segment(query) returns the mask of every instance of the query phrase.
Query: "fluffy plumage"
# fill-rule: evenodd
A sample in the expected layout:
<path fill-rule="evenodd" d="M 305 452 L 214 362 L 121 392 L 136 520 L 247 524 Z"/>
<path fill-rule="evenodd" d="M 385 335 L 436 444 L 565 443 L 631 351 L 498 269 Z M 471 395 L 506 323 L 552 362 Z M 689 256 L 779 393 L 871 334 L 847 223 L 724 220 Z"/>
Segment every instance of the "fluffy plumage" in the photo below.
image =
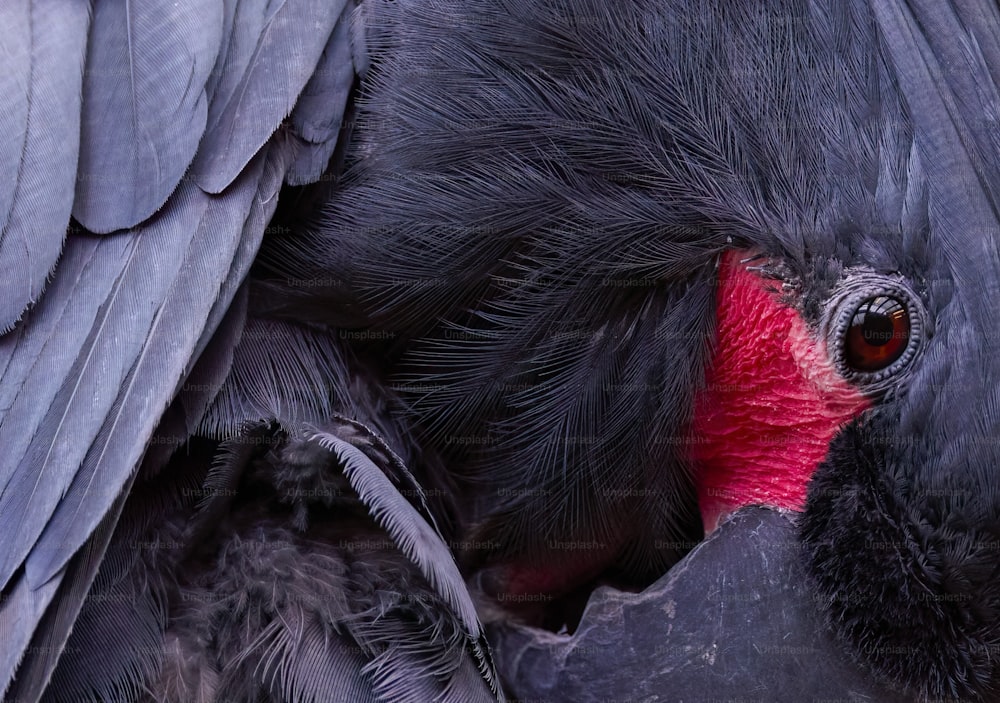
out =
<path fill-rule="evenodd" d="M 216 701 L 381 701 L 497 701 L 496 675 L 473 607 L 440 534 L 415 509 L 401 510 L 406 501 L 376 464 L 393 461 L 366 438 L 332 426 L 311 439 L 295 439 L 261 426 L 225 443 L 209 466 L 212 450 L 198 444 L 133 494 L 102 568 L 54 674 L 47 700 Z M 102 666 L 96 666 L 94 643 L 100 641 Z"/>
<path fill-rule="evenodd" d="M 576 584 L 615 564 L 637 580 L 663 570 L 677 555 L 655 547 L 689 535 L 691 466 L 684 450 L 691 405 L 702 375 L 710 333 L 714 264 L 723 248 L 753 249 L 779 262 L 789 302 L 819 337 L 836 293 L 860 275 L 903 275 L 928 314 L 924 354 L 881 391 L 865 425 L 880 424 L 876 436 L 848 427 L 818 478 L 803 524 L 813 572 L 830 600 L 834 626 L 871 669 L 924 696 L 983 696 L 994 687 L 989 652 L 995 632 L 987 552 L 971 547 L 989 536 L 996 515 L 993 446 L 996 412 L 989 341 L 997 323 L 991 302 L 998 287 L 995 151 L 995 8 L 977 5 L 832 3 L 509 2 L 375 4 L 377 61 L 358 119 L 372 127 L 362 135 L 344 186 L 306 236 L 277 243 L 274 267 L 347 282 L 373 329 L 393 332 L 403 360 L 395 374 L 425 444 L 440 449 L 477 498 L 469 513 L 479 538 L 496 541 L 472 563 L 502 565 L 498 589 L 533 581 L 540 590 L 566 587 L 536 574 L 571 571 L 580 560 L 596 562 L 568 576 Z M 914 619 L 939 639 L 924 657 L 866 646 L 907 641 L 906 623 Z M 825 493 L 863 473 L 865 496 L 844 506 Z M 862 546 L 874 519 L 892 547 L 887 556 Z M 895 591 L 867 578 L 891 568 Z M 947 491 L 930 502 L 913 496 L 925 487 Z M 573 543 L 597 544 L 586 555 L 558 548 Z M 898 432 L 913 446 L 875 441 Z M 862 603 L 843 607 L 836 598 L 856 595 Z M 342 299 L 344 285 L 329 288 L 330 301 Z"/>
<path fill-rule="evenodd" d="M 927 322 L 911 364 L 873 391 L 873 408 L 838 434 L 813 484 L 801 527 L 810 574 L 834 630 L 875 677 L 923 697 L 993 695 L 1000 606 L 995 588 L 997 363 L 990 350 L 1000 278 L 996 118 L 999 12 L 988 3 L 791 0 L 742 2 L 551 0 L 365 1 L 364 27 L 341 16 L 347 2 L 227 3 L 203 32 L 187 21 L 162 36 L 137 23 L 134 52 L 196 32 L 191 91 L 146 80 L 165 65 L 139 55 L 134 89 L 88 74 L 117 103 L 128 126 L 120 172 L 112 151 L 100 170 L 127 181 L 150 156 L 136 146 L 163 140 L 164 169 L 103 212 L 96 192 L 81 186 L 74 212 L 128 217 L 92 229 L 133 228 L 118 238 L 72 237 L 47 294 L 0 344 L 0 442 L 0 531 L 15 537 L 1 545 L 0 675 L 10 695 L 35 700 L 52 677 L 51 697 L 213 701 L 225 692 L 239 700 L 492 700 L 501 696 L 465 585 L 447 557 L 451 545 L 487 590 L 561 596 L 606 578 L 640 585 L 663 573 L 699 535 L 690 421 L 711 352 L 718 258 L 732 248 L 758 253 L 820 346 L 843 289 L 883 276 L 904 277 Z M 314 190 L 284 191 L 282 219 L 264 231 L 281 183 L 314 179 L 330 159 L 326 181 Z M 163 446 L 134 471 L 170 398 L 158 440 L 185 447 L 170 460 Z M 177 104 L 182 117 L 145 141 L 136 136 Z M 80 644 L 101 637 L 112 663 L 100 668 Z M 80 150 L 90 160 L 102 155 L 103 132 Z M 363 70 L 369 75 L 357 101 L 348 93 Z M 120 40 L 92 52 L 122 53 Z M 255 281 L 239 287 L 253 260 Z M 129 539 L 157 547 L 128 550 Z"/>
<path fill-rule="evenodd" d="M 870 232 L 900 232 L 910 140 L 904 112 L 880 48 L 873 17 L 864 5 L 787 2 L 779 4 L 602 3 L 375 3 L 379 60 L 357 120 L 374 126 L 362 135 L 344 186 L 309 236 L 275 243 L 276 268 L 346 282 L 368 311 L 371 327 L 411 339 L 396 377 L 426 440 L 446 452 L 454 469 L 480 486 L 473 518 L 498 546 L 494 556 L 526 562 L 580 561 L 548 547 L 553 542 L 599 542 L 603 567 L 616 562 L 639 580 L 660 573 L 678 554 L 656 547 L 693 536 L 686 430 L 711 341 L 716 257 L 726 247 L 757 248 L 784 259 L 803 291 L 803 310 L 825 298 L 843 266 L 863 260 L 879 267 L 914 268 L 898 244 L 870 239 Z"/>

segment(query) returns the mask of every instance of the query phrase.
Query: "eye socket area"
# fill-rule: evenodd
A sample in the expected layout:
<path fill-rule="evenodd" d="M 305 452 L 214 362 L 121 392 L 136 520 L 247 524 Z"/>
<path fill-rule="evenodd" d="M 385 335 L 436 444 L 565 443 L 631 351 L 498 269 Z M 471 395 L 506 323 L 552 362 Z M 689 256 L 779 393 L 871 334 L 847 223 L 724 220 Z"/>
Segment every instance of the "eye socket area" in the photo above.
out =
<path fill-rule="evenodd" d="M 888 367 L 903 355 L 909 343 L 911 330 L 910 316 L 904 302 L 895 297 L 887 295 L 876 295 L 866 299 L 855 309 L 848 326 L 844 343 L 844 360 L 850 368 L 862 372 L 876 372 Z"/>
<path fill-rule="evenodd" d="M 923 302 L 906 280 L 899 276 L 878 274 L 870 271 L 855 271 L 846 277 L 827 300 L 821 323 L 832 359 L 842 376 L 870 395 L 880 394 L 899 383 L 920 353 L 926 340 L 928 327 Z"/>

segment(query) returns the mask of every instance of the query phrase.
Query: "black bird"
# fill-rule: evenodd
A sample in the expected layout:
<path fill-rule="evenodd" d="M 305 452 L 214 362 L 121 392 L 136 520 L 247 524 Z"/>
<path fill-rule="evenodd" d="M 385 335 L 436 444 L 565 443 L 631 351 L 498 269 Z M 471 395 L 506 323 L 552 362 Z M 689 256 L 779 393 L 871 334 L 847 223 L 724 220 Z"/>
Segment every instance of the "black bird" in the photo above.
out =
<path fill-rule="evenodd" d="M 1000 288 L 996 115 L 1000 12 L 991 2 L 782 0 L 778 2 L 367 0 L 358 7 L 245 3 L 195 10 L 97 5 L 89 25 L 52 10 L 64 34 L 39 21 L 50 9 L 12 10 L 12 128 L 4 131 L 8 213 L 1 244 L 10 330 L 0 341 L 1 535 L 0 669 L 10 697 L 29 700 L 487 700 L 500 697 L 498 674 L 515 695 L 599 701 L 610 690 L 686 701 L 700 680 L 744 691 L 767 668 L 766 700 L 864 693 L 877 698 L 991 700 L 1000 687 L 996 650 L 1000 633 L 996 375 L 993 296 Z M 695 601 L 709 574 L 755 574 L 761 585 L 706 609 L 697 671 L 671 643 L 670 603 Z M 565 687 L 540 654 L 575 640 L 531 627 L 566 628 L 622 644 L 599 682 L 578 666 Z M 611 591 L 598 590 L 581 620 L 579 603 L 599 584 L 642 590 L 672 567 L 655 598 L 668 619 L 615 628 L 597 612 Z M 750 657 L 732 641 L 771 652 L 789 637 L 840 658 L 819 681 L 801 657 Z M 756 636 L 743 616 L 769 590 L 787 594 L 794 617 Z M 800 540 L 777 548 L 758 536 L 787 537 L 793 526 L 735 510 L 755 503 L 793 510 Z M 478 618 L 519 623 L 494 629 L 500 674 L 495 673 Z M 769 553 L 801 582 L 765 584 Z M 765 568 L 746 568 L 733 545 L 746 545 Z M 478 592 L 478 616 L 448 549 Z M 539 663 L 508 658 L 513 636 Z M 27 224 L 37 202 L 51 222 Z M 714 536 L 678 565 L 704 532 Z"/>

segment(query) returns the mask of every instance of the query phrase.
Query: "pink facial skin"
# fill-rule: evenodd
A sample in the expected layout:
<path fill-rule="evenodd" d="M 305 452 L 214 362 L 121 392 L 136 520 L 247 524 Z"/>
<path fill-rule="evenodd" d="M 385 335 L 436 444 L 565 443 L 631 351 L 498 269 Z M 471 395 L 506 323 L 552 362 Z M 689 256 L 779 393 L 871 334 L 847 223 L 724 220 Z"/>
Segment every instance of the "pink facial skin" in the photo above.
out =
<path fill-rule="evenodd" d="M 706 534 L 712 532 L 726 515 L 745 505 L 760 504 L 801 511 L 805 503 L 807 483 L 826 453 L 829 443 L 839 429 L 869 406 L 870 401 L 840 376 L 826 353 L 825 343 L 810 330 L 797 311 L 782 303 L 773 282 L 765 281 L 739 262 L 749 254 L 732 250 L 722 258 L 718 293 L 716 348 L 707 372 L 706 386 L 697 399 L 690 437 L 702 518 Z"/>

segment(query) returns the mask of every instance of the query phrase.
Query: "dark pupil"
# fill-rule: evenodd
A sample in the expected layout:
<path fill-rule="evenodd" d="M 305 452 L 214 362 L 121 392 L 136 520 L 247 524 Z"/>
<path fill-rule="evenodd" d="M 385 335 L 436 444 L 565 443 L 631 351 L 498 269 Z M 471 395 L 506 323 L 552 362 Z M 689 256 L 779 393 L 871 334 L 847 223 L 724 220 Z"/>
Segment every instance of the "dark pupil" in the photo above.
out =
<path fill-rule="evenodd" d="M 905 307 L 899 300 L 886 296 L 877 296 L 865 300 L 855 311 L 845 339 L 845 353 L 847 364 L 858 371 L 873 372 L 886 368 L 901 357 L 908 344 L 910 329 L 909 317 Z"/>
<path fill-rule="evenodd" d="M 883 346 L 892 340 L 894 334 L 893 329 L 893 322 L 891 318 L 880 313 L 870 312 L 864 316 L 862 323 L 862 334 L 865 341 L 874 346 Z"/>

